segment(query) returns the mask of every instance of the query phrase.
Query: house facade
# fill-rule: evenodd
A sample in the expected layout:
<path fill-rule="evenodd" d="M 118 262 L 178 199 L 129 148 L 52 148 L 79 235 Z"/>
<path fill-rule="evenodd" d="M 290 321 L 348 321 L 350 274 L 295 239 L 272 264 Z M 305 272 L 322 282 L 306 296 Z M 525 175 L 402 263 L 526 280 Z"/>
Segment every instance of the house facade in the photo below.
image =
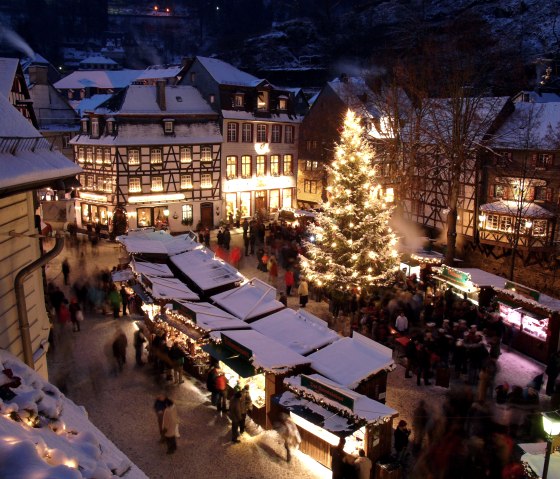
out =
<path fill-rule="evenodd" d="M 181 83 L 196 87 L 215 111 L 220 113 L 223 137 L 222 156 L 222 220 L 227 221 L 246 216 L 266 215 L 284 208 L 294 208 L 296 204 L 296 188 L 299 128 L 302 117 L 297 113 L 294 93 L 289 89 L 281 89 L 217 59 L 196 57 Z"/>
<path fill-rule="evenodd" d="M 71 141 L 77 163 L 85 170 L 80 176 L 81 185 L 76 204 L 78 228 L 90 229 L 96 226 L 115 234 L 122 234 L 127 228 L 150 227 L 164 228 L 174 232 L 185 231 L 200 223 L 205 227 L 211 228 L 219 222 L 221 202 L 221 137 L 217 115 L 203 99 L 197 90 L 189 86 L 168 86 L 163 80 L 154 85 L 132 85 L 82 119 L 81 132 Z"/>

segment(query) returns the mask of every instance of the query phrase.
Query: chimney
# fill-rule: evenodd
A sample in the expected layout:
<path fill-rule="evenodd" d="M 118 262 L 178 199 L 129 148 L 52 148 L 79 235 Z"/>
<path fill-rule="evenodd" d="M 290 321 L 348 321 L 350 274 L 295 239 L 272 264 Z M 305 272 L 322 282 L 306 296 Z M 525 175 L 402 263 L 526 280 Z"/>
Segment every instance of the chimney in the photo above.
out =
<path fill-rule="evenodd" d="M 340 82 L 344 83 L 348 83 L 348 75 L 345 73 L 341 73 L 340 77 Z"/>
<path fill-rule="evenodd" d="M 31 65 L 28 70 L 30 84 L 44 85 L 48 85 L 48 67 L 40 65 Z"/>
<path fill-rule="evenodd" d="M 156 99 L 157 103 L 160 108 L 160 110 L 165 111 L 166 109 L 166 99 L 165 92 L 166 86 L 166 82 L 167 81 L 159 79 L 161 80 L 157 80 L 156 87 Z"/>

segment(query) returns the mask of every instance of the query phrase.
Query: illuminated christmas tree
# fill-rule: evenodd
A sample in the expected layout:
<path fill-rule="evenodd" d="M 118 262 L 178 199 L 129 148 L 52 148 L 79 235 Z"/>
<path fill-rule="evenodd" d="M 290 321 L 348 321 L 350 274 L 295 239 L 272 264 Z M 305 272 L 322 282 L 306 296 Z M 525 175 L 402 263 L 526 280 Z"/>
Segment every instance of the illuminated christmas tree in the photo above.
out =
<path fill-rule="evenodd" d="M 301 259 L 302 269 L 306 276 L 313 284 L 323 287 L 334 293 L 362 292 L 368 295 L 379 286 L 391 284 L 399 267 L 399 256 L 396 249 L 397 239 L 389 224 L 391 208 L 385 203 L 381 187 L 376 182 L 376 172 L 372 162 L 374 154 L 372 149 L 365 138 L 365 133 L 359 118 L 350 110 L 345 119 L 340 141 L 335 150 L 335 158 L 331 166 L 326 168 L 329 174 L 328 201 L 322 205 L 323 212 L 317 215 L 316 224 L 310 228 L 316 243 L 307 242 L 307 256 Z"/>

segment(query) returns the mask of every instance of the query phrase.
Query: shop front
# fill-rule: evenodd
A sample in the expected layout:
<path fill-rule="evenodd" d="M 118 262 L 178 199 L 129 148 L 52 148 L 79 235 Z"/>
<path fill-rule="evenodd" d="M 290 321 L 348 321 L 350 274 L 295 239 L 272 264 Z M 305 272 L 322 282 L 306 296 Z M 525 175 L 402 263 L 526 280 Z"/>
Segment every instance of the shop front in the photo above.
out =
<path fill-rule="evenodd" d="M 79 205 L 76 205 L 77 212 L 76 216 L 78 227 L 84 229 L 88 227 L 93 228 L 97 226 L 105 230 L 109 229 L 111 225 L 111 220 L 113 213 L 113 208 L 109 201 L 107 195 L 96 194 L 85 192 L 80 192 Z"/>
<path fill-rule="evenodd" d="M 276 399 L 281 407 L 288 412 L 299 429 L 302 440 L 300 447 L 301 451 L 328 468 L 331 468 L 332 451 L 338 444 L 341 437 L 345 439 L 344 452 L 350 456 L 357 457 L 362 448 L 374 464 L 381 458 L 391 454 L 392 420 L 398 415 L 397 411 L 367 397 L 344 387 L 317 374 L 303 375 L 286 378 L 284 383 L 288 390 L 279 395 Z"/>
<path fill-rule="evenodd" d="M 510 342 L 511 347 L 541 362 L 546 363 L 551 354 L 558 350 L 560 330 L 559 314 L 560 310 L 560 301 L 542 294 L 537 291 L 516 283 L 507 281 L 504 288 L 496 289 L 499 313 L 509 331 L 506 337 Z"/>
<path fill-rule="evenodd" d="M 230 388 L 249 386 L 249 390 L 253 405 L 253 409 L 249 414 L 253 421 L 264 429 L 271 429 L 278 418 L 278 406 L 272 402 L 273 396 L 280 394 L 284 391 L 283 381 L 286 376 L 309 371 L 309 360 L 275 341 L 253 330 L 236 330 L 234 331 L 222 331 L 216 341 L 202 347 L 220 366 L 225 372 Z"/>

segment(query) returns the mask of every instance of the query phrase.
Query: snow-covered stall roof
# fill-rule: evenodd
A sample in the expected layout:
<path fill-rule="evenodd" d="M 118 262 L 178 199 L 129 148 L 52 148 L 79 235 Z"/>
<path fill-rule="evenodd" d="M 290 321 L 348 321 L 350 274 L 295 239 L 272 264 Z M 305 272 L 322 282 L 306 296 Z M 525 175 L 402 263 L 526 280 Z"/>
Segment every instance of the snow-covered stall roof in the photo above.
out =
<path fill-rule="evenodd" d="M 200 299 L 198 295 L 191 290 L 182 282 L 176 278 L 168 278 L 144 275 L 141 275 L 142 283 L 153 298 L 157 300 L 164 300 L 179 299 L 195 301 Z"/>
<path fill-rule="evenodd" d="M 217 288 L 238 283 L 245 280 L 244 276 L 235 268 L 222 260 L 216 257 L 212 251 L 206 248 L 202 248 L 176 255 L 170 258 L 172 263 L 192 282 L 203 291 L 210 291 Z"/>
<path fill-rule="evenodd" d="M 247 323 L 211 304 L 206 302 L 193 303 L 188 301 L 174 300 L 172 303 L 173 309 L 185 314 L 201 328 L 208 331 L 232 330 L 237 329 L 245 329 L 249 328 Z"/>
<path fill-rule="evenodd" d="M 341 339 L 308 356 L 311 361 L 311 368 L 329 379 L 349 388 L 354 389 L 363 381 L 381 371 L 391 371 L 396 367 L 392 357 L 392 350 L 354 331 L 351 338 L 347 337 Z"/>
<path fill-rule="evenodd" d="M 473 268 L 462 268 L 458 271 L 464 272 L 470 275 L 473 284 L 478 287 L 488 287 L 497 288 L 505 286 L 506 279 L 502 277 L 495 275 L 479 269 Z"/>
<path fill-rule="evenodd" d="M 84 409 L 76 405 L 51 384 L 41 378 L 37 373 L 6 351 L 0 349 L 0 381 L 0 385 L 5 393 L 0 400 L 0 478 L 66 479 L 107 478 L 122 477 L 126 479 L 147 479 L 146 475 L 135 465 L 98 429 L 90 422 Z M 10 417 L 10 412 L 20 417 L 20 423 Z M 15 377 L 20 378 L 22 384 L 18 385 L 12 381 Z M 11 399 L 6 399 L 9 391 L 16 395 Z M 6 370 L 11 370 L 13 378 L 7 377 Z M 39 427 L 31 427 L 29 423 L 34 423 Z"/>
<path fill-rule="evenodd" d="M 560 312 L 560 299 L 554 298 L 544 294 L 539 294 L 539 300 L 537 301 L 526 296 L 518 293 L 510 289 L 500 288 L 494 288 L 496 292 L 499 292 L 512 298 L 511 299 L 520 304 L 525 304 L 528 306 L 543 310 L 549 313 L 553 313 Z"/>
<path fill-rule="evenodd" d="M 327 322 L 302 309 L 296 312 L 293 309 L 285 308 L 271 315 L 265 317 L 252 323 L 251 327 L 255 330 L 275 340 L 288 347 L 299 354 L 306 355 L 339 339 L 340 337 L 337 333 L 329 328 Z"/>
<path fill-rule="evenodd" d="M 131 231 L 126 235 L 119 236 L 115 239 L 122 244 L 130 254 L 149 254 L 166 255 L 170 256 L 203 247 L 195 239 L 196 235 L 192 234 L 185 234 L 174 236 L 162 230 L 158 231 L 150 230 Z"/>
<path fill-rule="evenodd" d="M 124 269 L 111 272 L 111 278 L 113 282 L 126 282 L 133 279 L 134 275 L 132 269 L 128 267 Z"/>
<path fill-rule="evenodd" d="M 0 57 L 0 94 L 4 95 L 7 98 L 11 92 L 19 61 L 17 58 Z"/>
<path fill-rule="evenodd" d="M 310 375 L 300 375 L 293 377 L 285 378 L 284 382 L 292 391 L 312 398 L 314 402 L 320 402 L 326 404 L 328 407 L 342 411 L 358 420 L 376 424 L 381 422 L 385 422 L 398 415 L 397 411 L 379 402 L 345 387 L 318 374 L 312 374 Z"/>
<path fill-rule="evenodd" d="M 295 352 L 270 338 L 254 330 L 250 330 L 221 331 L 222 346 L 235 348 L 234 350 L 242 355 L 246 355 L 252 364 L 254 368 L 277 373 L 281 373 L 292 369 L 298 366 L 309 364 L 309 359 Z M 239 344 L 242 348 L 237 348 Z"/>
<path fill-rule="evenodd" d="M 174 275 L 166 264 L 153 263 L 151 262 L 141 260 L 136 257 L 132 259 L 131 264 L 132 270 L 137 274 L 143 274 L 151 276 L 164 277 L 174 277 Z"/>
<path fill-rule="evenodd" d="M 81 70 L 75 71 L 54 84 L 55 88 L 60 90 L 65 89 L 79 89 L 88 88 L 111 89 L 121 89 L 131 84 L 144 70 L 134 70 L 124 69 L 122 70 Z"/>
<path fill-rule="evenodd" d="M 216 304 L 244 321 L 248 321 L 256 319 L 284 308 L 283 304 L 276 300 L 276 289 L 264 282 L 254 277 L 253 279 L 237 288 L 212 296 L 211 299 Z"/>
<path fill-rule="evenodd" d="M 519 205 L 516 201 L 502 200 L 498 200 L 498 201 L 481 205 L 479 210 L 489 213 L 499 214 L 513 216 L 517 216 L 518 212 L 520 212 L 522 218 L 553 218 L 555 215 L 550 211 L 535 203 L 528 202 L 522 205 L 520 210 Z"/>
<path fill-rule="evenodd" d="M 262 83 L 264 80 L 258 78 L 248 73 L 242 71 L 230 64 L 218 59 L 198 56 L 196 58 L 209 73 L 218 84 L 229 85 L 233 85 L 254 87 Z"/>
<path fill-rule="evenodd" d="M 542 443 L 542 453 L 533 454 L 528 452 L 521 456 L 521 461 L 529 466 L 538 478 L 543 477 L 545 457 L 545 443 Z M 548 478 L 560 478 L 560 453 L 551 453 L 548 468 Z"/>

